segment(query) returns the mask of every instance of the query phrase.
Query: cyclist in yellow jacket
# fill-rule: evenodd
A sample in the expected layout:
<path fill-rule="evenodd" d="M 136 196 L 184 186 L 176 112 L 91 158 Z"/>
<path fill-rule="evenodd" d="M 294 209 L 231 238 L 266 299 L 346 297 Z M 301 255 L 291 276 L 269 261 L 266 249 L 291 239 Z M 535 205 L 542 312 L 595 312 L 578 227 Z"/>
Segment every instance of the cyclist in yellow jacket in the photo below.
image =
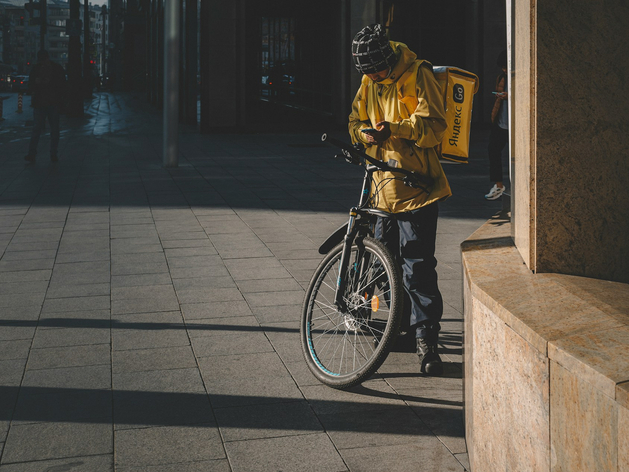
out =
<path fill-rule="evenodd" d="M 395 218 L 378 218 L 374 236 L 382 241 L 401 259 L 405 291 L 410 299 L 407 324 L 410 335 L 415 335 L 421 371 L 431 375 L 440 375 L 444 369 L 438 351 L 438 340 L 443 304 L 437 282 L 435 246 L 439 202 L 452 194 L 435 148 L 440 142 L 447 126 L 442 94 L 429 62 L 420 60 L 405 44 L 389 41 L 380 25 L 370 25 L 358 32 L 352 43 L 352 55 L 355 66 L 363 75 L 360 87 L 353 102 L 349 122 L 349 130 L 352 141 L 366 145 L 366 153 L 393 166 L 415 171 L 427 177 L 430 183 L 424 190 L 409 187 L 389 173 L 380 171 L 375 173 L 370 195 L 374 207 L 395 214 Z"/>

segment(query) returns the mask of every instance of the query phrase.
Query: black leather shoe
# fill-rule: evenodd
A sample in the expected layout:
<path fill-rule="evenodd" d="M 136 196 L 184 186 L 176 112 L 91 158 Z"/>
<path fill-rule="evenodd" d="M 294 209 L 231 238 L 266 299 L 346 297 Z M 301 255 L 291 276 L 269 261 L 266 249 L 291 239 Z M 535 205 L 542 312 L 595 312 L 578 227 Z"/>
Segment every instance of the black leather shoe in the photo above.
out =
<path fill-rule="evenodd" d="M 443 366 L 442 361 L 438 353 L 438 348 L 437 344 L 428 344 L 424 338 L 416 338 L 417 352 L 419 359 L 422 373 L 434 376 L 438 376 L 443 374 Z"/>
<path fill-rule="evenodd" d="M 32 155 L 28 155 L 24 157 L 24 160 L 31 164 L 35 162 L 36 157 Z"/>

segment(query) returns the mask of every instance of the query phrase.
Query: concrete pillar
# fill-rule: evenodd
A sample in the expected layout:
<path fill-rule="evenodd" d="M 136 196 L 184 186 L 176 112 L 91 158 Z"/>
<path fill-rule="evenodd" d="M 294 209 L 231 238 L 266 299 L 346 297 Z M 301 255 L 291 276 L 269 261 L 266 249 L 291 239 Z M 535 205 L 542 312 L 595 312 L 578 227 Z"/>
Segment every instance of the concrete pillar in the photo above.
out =
<path fill-rule="evenodd" d="M 183 53 L 184 73 L 182 79 L 182 84 L 184 92 L 182 96 L 183 106 L 183 120 L 186 124 L 193 125 L 197 124 L 197 98 L 198 94 L 197 75 L 198 56 L 197 53 L 197 29 L 198 7 L 198 0 L 185 0 L 184 28 L 183 47 Z"/>
<path fill-rule="evenodd" d="M 210 129 L 210 90 L 208 84 L 210 80 L 210 61 L 208 52 L 210 47 L 210 32 L 208 22 L 211 16 L 210 0 L 200 0 L 200 4 L 199 13 L 200 17 L 199 52 L 199 61 L 201 81 L 200 88 L 200 129 L 201 133 L 208 133 Z"/>
<path fill-rule="evenodd" d="M 163 163 L 165 167 L 178 167 L 178 137 L 179 109 L 179 69 L 180 47 L 180 0 L 165 0 L 164 62 L 164 97 L 163 120 Z"/>
<path fill-rule="evenodd" d="M 157 16 L 156 20 L 157 28 L 156 35 L 157 33 L 157 49 L 156 53 L 157 65 L 156 75 L 157 83 L 157 105 L 160 110 L 163 106 L 164 70 L 164 16 L 165 0 L 157 0 Z"/>
<path fill-rule="evenodd" d="M 153 90 L 152 95 L 152 103 L 158 106 L 161 102 L 161 91 L 159 88 L 160 82 L 159 78 L 160 74 L 159 64 L 160 66 L 160 44 L 159 40 L 160 36 L 159 32 L 160 20 L 159 22 L 160 14 L 160 0 L 152 0 L 152 15 L 151 22 L 152 34 L 151 38 L 152 48 L 151 54 L 152 58 L 151 71 L 151 76 L 150 78 Z"/>
<path fill-rule="evenodd" d="M 628 45 L 629 5 L 623 0 L 611 0 L 604 5 L 586 0 L 519 0 L 512 2 L 514 36 L 511 96 L 512 112 L 512 151 L 515 163 L 514 222 L 515 243 L 528 267 L 535 272 L 550 272 L 625 282 L 629 282 L 629 117 L 626 111 L 626 83 L 629 76 L 629 62 L 623 57 Z"/>
<path fill-rule="evenodd" d="M 123 65 L 123 49 L 124 41 L 121 29 L 122 22 L 121 20 L 123 13 L 122 4 L 121 0 L 109 0 L 110 19 L 109 24 L 109 38 L 110 44 L 114 46 L 110 48 L 109 57 L 109 75 L 113 90 L 121 90 L 123 85 L 122 82 L 123 75 L 122 71 Z"/>
<path fill-rule="evenodd" d="M 83 94 L 85 98 L 90 98 L 92 94 L 92 83 L 90 57 L 90 23 L 89 4 L 89 0 L 83 0 Z"/>
<path fill-rule="evenodd" d="M 153 50 L 155 46 L 152 41 L 152 29 L 153 7 L 153 0 L 148 0 L 147 5 L 147 11 L 145 20 L 146 22 L 146 81 L 147 79 L 146 88 L 146 96 L 149 103 L 153 103 L 152 73 L 153 60 L 152 56 Z"/>
<path fill-rule="evenodd" d="M 68 47 L 68 60 L 67 71 L 69 83 L 68 85 L 70 92 L 68 98 L 68 115 L 76 117 L 83 117 L 83 97 L 80 91 L 82 79 L 81 52 L 81 47 L 80 36 L 76 34 L 78 31 L 73 31 L 69 38 Z M 80 5 L 79 0 L 70 0 L 70 20 L 78 20 L 80 15 Z"/>

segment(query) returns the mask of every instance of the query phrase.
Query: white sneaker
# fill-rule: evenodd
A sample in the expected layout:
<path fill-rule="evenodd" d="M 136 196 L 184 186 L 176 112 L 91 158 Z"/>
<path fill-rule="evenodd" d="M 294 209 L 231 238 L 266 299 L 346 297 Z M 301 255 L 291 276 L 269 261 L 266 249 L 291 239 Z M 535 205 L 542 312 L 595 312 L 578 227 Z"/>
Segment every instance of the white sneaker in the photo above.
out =
<path fill-rule="evenodd" d="M 502 196 L 505 190 L 505 187 L 499 187 L 496 185 L 494 185 L 488 194 L 485 195 L 485 199 L 490 200 L 495 200 Z"/>

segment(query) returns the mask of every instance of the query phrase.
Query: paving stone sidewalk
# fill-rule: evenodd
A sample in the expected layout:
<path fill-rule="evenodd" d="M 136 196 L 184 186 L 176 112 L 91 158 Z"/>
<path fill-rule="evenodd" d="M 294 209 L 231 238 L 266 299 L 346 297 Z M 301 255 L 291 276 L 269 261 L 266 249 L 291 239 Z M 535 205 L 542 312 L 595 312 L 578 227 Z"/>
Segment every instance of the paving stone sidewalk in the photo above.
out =
<path fill-rule="evenodd" d="M 307 370 L 299 344 L 299 319 L 304 290 L 320 257 L 317 246 L 346 219 L 347 209 L 357 201 L 362 174 L 359 168 L 331 158 L 335 151 L 319 142 L 321 132 L 306 134 L 201 135 L 193 129 L 182 127 L 180 167 L 167 170 L 161 166 L 161 115 L 137 96 L 100 93 L 87 103 L 85 119 L 63 118 L 59 164 L 48 161 L 49 137 L 42 137 L 36 165 L 24 166 L 30 131 L 25 122 L 33 119 L 27 96 L 22 115 L 13 112 L 15 94 L 4 102 L 5 118 L 0 127 L 0 472 L 61 471 L 83 472 L 318 471 L 464 471 L 467 463 L 462 416 L 462 285 L 460 243 L 501 207 L 501 201 L 486 202 L 482 195 L 489 190 L 485 132 L 474 133 L 470 165 L 444 164 L 455 195 L 441 206 L 437 244 L 438 270 L 445 303 L 442 344 L 447 374 L 440 378 L 421 377 L 415 354 L 394 352 L 373 379 L 345 393 L 320 385 Z"/>

